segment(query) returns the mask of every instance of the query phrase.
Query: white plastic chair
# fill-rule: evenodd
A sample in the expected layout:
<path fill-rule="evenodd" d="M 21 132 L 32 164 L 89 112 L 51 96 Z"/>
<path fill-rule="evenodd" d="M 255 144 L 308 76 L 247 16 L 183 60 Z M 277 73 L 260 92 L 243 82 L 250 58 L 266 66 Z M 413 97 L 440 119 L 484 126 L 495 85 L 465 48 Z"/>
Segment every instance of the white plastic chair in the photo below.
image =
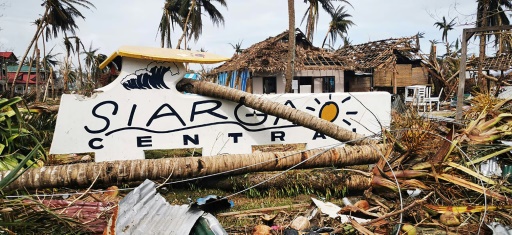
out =
<path fill-rule="evenodd" d="M 426 87 L 422 87 L 424 86 L 420 87 L 417 87 L 416 90 L 416 95 L 415 99 L 416 101 L 417 109 L 420 110 L 420 108 L 423 108 L 423 112 L 427 111 L 426 110 L 427 105 L 426 100 Z"/>
<path fill-rule="evenodd" d="M 440 91 L 439 95 L 436 97 L 429 97 L 428 100 L 430 108 L 431 111 L 432 109 L 432 102 L 436 102 L 437 104 L 436 111 L 439 111 L 440 105 L 440 98 L 444 88 L 443 87 Z M 430 93 L 429 91 L 428 93 Z"/>

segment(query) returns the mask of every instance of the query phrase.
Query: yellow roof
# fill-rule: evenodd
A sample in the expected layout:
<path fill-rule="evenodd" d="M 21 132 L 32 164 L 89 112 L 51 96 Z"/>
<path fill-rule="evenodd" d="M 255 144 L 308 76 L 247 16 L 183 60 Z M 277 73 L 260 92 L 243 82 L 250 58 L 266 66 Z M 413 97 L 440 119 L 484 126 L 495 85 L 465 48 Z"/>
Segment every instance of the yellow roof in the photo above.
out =
<path fill-rule="evenodd" d="M 194 63 L 210 64 L 217 63 L 229 60 L 229 58 L 206 52 L 201 52 L 185 50 L 164 48 L 147 47 L 137 46 L 121 46 L 118 50 L 108 57 L 105 61 L 100 64 L 100 69 L 103 69 L 104 67 L 118 56 L 159 61 L 179 62 Z"/>

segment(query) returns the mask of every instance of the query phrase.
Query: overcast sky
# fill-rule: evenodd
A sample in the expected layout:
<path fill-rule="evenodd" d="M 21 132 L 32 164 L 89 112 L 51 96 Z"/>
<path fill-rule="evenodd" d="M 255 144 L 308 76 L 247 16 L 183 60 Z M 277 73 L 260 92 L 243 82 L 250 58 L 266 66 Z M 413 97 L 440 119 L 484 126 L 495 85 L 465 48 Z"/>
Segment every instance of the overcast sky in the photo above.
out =
<path fill-rule="evenodd" d="M 411 36 L 419 32 L 425 32 L 425 37 L 421 42 L 423 52 L 429 53 L 429 40 L 435 39 L 441 42 L 441 31 L 433 25 L 445 15 L 449 20 L 455 18 L 457 24 L 454 30 L 449 32 L 449 40 L 454 41 L 461 36 L 462 28 L 472 28 L 475 20 L 476 0 L 349 0 L 354 7 L 346 6 L 348 13 L 352 15 L 352 20 L 356 25 L 349 29 L 348 35 L 353 45 L 383 39 Z M 87 19 L 77 21 L 79 28 L 77 34 L 88 48 L 92 42 L 93 48 L 100 48 L 99 52 L 109 55 L 121 45 L 159 46 L 157 30 L 162 13 L 163 0 L 90 0 L 97 8 L 91 10 L 79 8 Z M 287 0 L 226 0 L 228 9 L 215 4 L 225 17 L 225 26 L 215 27 L 205 16 L 202 38 L 189 46 L 194 50 L 204 49 L 210 52 L 230 57 L 235 53 L 231 45 L 242 41 L 242 48 L 246 48 L 271 36 L 274 36 L 288 29 Z M 0 9 L 0 43 L 0 50 L 14 51 L 18 58 L 22 56 L 36 29 L 32 22 L 43 13 L 42 0 L 0 0 L 0 3 L 6 3 L 6 7 Z M 320 46 L 328 28 L 329 15 L 321 10 L 314 41 L 314 46 Z M 299 24 L 308 5 L 301 0 L 295 2 L 296 14 L 296 26 L 304 30 L 305 24 Z M 63 52 L 62 38 L 49 41 L 47 49 L 56 44 L 55 51 Z M 469 53 L 474 52 L 477 41 L 470 40 Z M 182 32 L 176 31 L 172 42 L 175 43 Z M 444 46 L 440 44 L 439 48 L 440 52 Z M 336 5 L 343 3 L 334 1 Z M 341 43 L 340 39 L 336 47 Z"/>

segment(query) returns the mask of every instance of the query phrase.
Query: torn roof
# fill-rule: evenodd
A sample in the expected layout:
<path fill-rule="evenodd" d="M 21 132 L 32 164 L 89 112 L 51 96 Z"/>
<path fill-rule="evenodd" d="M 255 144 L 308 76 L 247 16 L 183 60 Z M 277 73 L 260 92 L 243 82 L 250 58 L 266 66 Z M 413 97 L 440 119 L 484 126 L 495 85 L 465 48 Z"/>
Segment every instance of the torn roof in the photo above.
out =
<path fill-rule="evenodd" d="M 288 54 L 288 29 L 282 33 L 278 35 L 257 43 L 246 49 L 242 53 L 234 55 L 233 57 L 222 65 L 214 69 L 213 73 L 225 72 L 244 69 L 248 69 L 252 72 L 267 72 L 271 73 L 282 72 L 286 70 Z M 295 67 L 295 71 L 306 70 L 342 70 L 343 66 L 339 59 L 332 53 L 318 47 L 314 47 L 311 43 L 299 29 L 296 29 L 296 42 Z"/>
<path fill-rule="evenodd" d="M 362 44 L 346 46 L 336 51 L 335 54 L 340 57 L 344 62 L 349 70 L 365 70 L 373 68 L 380 68 L 393 67 L 396 63 L 397 59 L 413 60 L 417 60 L 416 52 L 420 50 L 418 35 L 409 37 L 395 38 L 369 42 Z"/>
<path fill-rule="evenodd" d="M 484 60 L 482 70 L 509 70 L 512 66 L 512 54 L 503 54 L 493 57 L 488 57 Z M 468 62 L 468 70 L 476 70 L 478 69 L 479 59 L 480 58 L 476 57 L 475 58 Z"/>

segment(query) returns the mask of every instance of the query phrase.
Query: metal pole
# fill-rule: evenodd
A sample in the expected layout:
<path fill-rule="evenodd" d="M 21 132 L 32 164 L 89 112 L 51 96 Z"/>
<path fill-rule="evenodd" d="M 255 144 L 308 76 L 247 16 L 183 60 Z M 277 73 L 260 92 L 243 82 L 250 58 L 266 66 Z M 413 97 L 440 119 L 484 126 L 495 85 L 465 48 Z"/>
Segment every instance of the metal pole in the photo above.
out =
<path fill-rule="evenodd" d="M 460 63 L 459 82 L 457 97 L 456 117 L 456 121 L 460 122 L 462 119 L 462 110 L 464 95 L 464 90 L 466 75 L 466 71 L 467 49 L 467 40 L 468 42 L 467 33 L 467 29 L 463 29 L 462 38 L 461 59 Z"/>

